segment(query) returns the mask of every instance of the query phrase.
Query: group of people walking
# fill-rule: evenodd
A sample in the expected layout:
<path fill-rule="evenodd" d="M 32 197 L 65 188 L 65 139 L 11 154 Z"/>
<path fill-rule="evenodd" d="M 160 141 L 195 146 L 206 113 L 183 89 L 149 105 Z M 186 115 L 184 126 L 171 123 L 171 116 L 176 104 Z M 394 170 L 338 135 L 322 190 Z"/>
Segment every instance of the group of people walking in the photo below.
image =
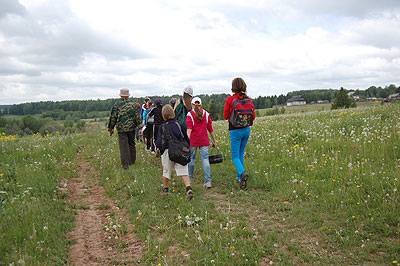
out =
<path fill-rule="evenodd" d="M 110 137 L 117 127 L 122 168 L 126 169 L 136 161 L 136 148 L 135 140 L 142 136 L 146 144 L 146 149 L 160 156 L 163 169 L 163 188 L 162 193 L 168 193 L 168 186 L 172 171 L 174 168 L 177 176 L 181 176 L 186 187 L 186 196 L 188 200 L 193 199 L 193 192 L 190 181 L 194 179 L 194 173 L 197 149 L 199 150 L 205 178 L 204 187 L 212 188 L 209 158 L 209 150 L 210 142 L 208 132 L 211 137 L 213 147 L 218 147 L 212 124 L 210 114 L 202 108 L 202 100 L 198 97 L 193 97 L 193 89 L 190 85 L 184 89 L 182 97 L 178 99 L 172 98 L 165 106 L 158 97 L 153 103 L 148 97 L 142 106 L 129 101 L 129 89 L 120 89 L 120 99 L 112 108 L 108 126 Z M 240 185 L 240 189 L 246 189 L 249 176 L 244 167 L 244 154 L 246 145 L 250 135 L 250 128 L 255 118 L 255 112 L 253 103 L 247 95 L 247 87 L 245 81 L 241 78 L 235 78 L 232 82 L 232 95 L 226 99 L 224 111 L 224 119 L 229 121 L 232 160 L 237 170 L 236 180 Z M 172 150 L 177 150 L 174 145 L 181 147 L 183 142 L 182 153 L 183 158 L 188 157 L 183 163 L 175 159 L 175 155 L 171 155 Z"/>

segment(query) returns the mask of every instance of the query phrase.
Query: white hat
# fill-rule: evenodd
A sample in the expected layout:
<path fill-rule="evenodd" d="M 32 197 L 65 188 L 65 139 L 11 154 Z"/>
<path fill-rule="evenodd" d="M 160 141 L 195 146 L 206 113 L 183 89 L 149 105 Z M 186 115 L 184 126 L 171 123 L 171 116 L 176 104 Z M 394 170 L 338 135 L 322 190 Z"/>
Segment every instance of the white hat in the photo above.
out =
<path fill-rule="evenodd" d="M 130 96 L 129 91 L 130 90 L 126 88 L 122 88 L 121 90 L 120 88 L 120 96 Z"/>
<path fill-rule="evenodd" d="M 186 93 L 192 97 L 193 95 L 193 88 L 191 86 L 187 86 L 184 90 L 183 92 Z"/>
<path fill-rule="evenodd" d="M 199 105 L 202 105 L 202 102 L 200 98 L 199 97 L 195 97 L 193 98 L 191 103 L 195 105 L 197 101 L 198 103 L 199 101 Z"/>

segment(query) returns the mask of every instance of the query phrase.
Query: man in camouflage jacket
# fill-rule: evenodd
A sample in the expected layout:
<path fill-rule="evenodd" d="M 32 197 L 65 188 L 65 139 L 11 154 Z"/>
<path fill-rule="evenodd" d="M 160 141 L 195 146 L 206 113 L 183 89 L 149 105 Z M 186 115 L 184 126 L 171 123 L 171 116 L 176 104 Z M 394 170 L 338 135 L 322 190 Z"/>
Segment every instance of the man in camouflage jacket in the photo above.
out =
<path fill-rule="evenodd" d="M 124 169 L 126 169 L 131 165 L 135 163 L 136 158 L 135 135 L 135 129 L 140 123 L 139 107 L 134 103 L 129 101 L 129 90 L 125 88 L 120 90 L 120 95 L 121 99 L 113 105 L 108 125 L 108 129 L 111 137 L 114 132 L 114 127 L 116 127 L 118 134 L 119 147 L 120 151 L 121 163 Z"/>

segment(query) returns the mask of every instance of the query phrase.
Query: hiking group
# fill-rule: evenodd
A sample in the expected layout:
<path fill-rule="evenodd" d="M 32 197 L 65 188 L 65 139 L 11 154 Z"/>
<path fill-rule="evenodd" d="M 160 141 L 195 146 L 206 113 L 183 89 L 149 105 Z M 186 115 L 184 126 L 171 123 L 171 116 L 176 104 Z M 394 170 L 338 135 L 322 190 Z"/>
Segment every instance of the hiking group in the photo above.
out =
<path fill-rule="evenodd" d="M 121 162 L 123 169 L 128 169 L 130 165 L 134 164 L 136 159 L 136 146 L 135 139 L 145 142 L 146 150 L 152 153 L 157 153 L 157 157 L 161 157 L 163 186 L 162 193 L 168 193 L 168 184 L 171 177 L 172 168 L 176 171 L 176 176 L 181 176 L 186 187 L 186 198 L 189 200 L 193 198 L 193 192 L 190 181 L 194 179 L 194 172 L 197 149 L 199 150 L 205 178 L 204 187 L 212 188 L 209 154 L 210 142 L 208 132 L 211 137 L 213 147 L 218 148 L 217 143 L 209 113 L 202 108 L 202 100 L 198 97 L 193 97 L 193 88 L 189 86 L 184 89 L 181 99 L 172 98 L 164 107 L 160 98 L 155 99 L 153 103 L 148 97 L 143 105 L 129 101 L 129 90 L 125 88 L 120 90 L 120 100 L 113 105 L 108 125 L 109 133 L 111 137 L 117 128 Z M 244 152 L 251 132 L 250 128 L 255 118 L 255 109 L 252 101 L 247 95 L 247 86 L 243 78 L 235 78 L 232 82 L 231 92 L 234 94 L 226 98 L 224 110 L 224 119 L 228 121 L 231 145 L 232 160 L 237 170 L 236 182 L 239 183 L 241 189 L 246 189 L 249 176 L 244 167 Z"/>

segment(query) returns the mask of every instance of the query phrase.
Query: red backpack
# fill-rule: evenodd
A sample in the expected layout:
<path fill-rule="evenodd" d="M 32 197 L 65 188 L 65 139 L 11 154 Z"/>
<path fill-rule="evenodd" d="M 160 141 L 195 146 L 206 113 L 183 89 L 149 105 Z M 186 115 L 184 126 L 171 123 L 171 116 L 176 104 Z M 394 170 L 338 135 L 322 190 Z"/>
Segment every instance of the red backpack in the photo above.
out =
<path fill-rule="evenodd" d="M 253 125 L 254 118 L 253 114 L 254 108 L 254 106 L 250 99 L 251 98 L 246 97 L 245 98 L 239 99 L 233 99 L 233 109 L 232 114 L 230 118 L 230 123 L 235 127 L 239 127 L 239 128 L 251 126 Z"/>

